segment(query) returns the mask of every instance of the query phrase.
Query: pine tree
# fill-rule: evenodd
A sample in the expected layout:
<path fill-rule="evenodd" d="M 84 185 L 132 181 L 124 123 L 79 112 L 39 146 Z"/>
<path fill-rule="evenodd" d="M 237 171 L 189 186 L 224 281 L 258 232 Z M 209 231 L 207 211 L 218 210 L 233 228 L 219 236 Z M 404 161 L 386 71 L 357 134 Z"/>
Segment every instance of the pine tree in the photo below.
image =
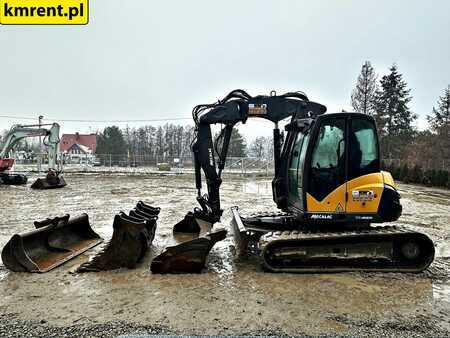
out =
<path fill-rule="evenodd" d="M 430 124 L 432 130 L 436 136 L 436 141 L 434 147 L 438 150 L 442 157 L 446 159 L 450 157 L 450 84 L 445 90 L 443 95 L 439 97 L 437 104 L 439 104 L 437 108 L 433 107 L 431 116 L 427 116 L 427 119 Z"/>
<path fill-rule="evenodd" d="M 439 134 L 442 132 L 448 132 L 450 127 L 450 84 L 445 90 L 443 95 L 439 97 L 437 104 L 438 104 L 438 108 L 433 107 L 432 112 L 432 116 L 428 115 L 427 119 L 431 126 L 432 130 Z"/>
<path fill-rule="evenodd" d="M 407 87 L 407 83 L 403 79 L 403 75 L 399 73 L 396 65 L 394 64 L 390 69 L 390 74 L 383 76 L 380 82 L 381 88 L 377 91 L 376 104 L 376 109 L 377 119 L 387 136 L 393 136 L 406 135 L 411 136 L 413 133 L 413 129 L 412 122 L 418 117 L 410 111 L 408 104 L 411 100 L 410 91 Z"/>
<path fill-rule="evenodd" d="M 97 140 L 97 148 L 96 152 L 99 154 L 104 154 L 123 155 L 127 153 L 127 144 L 122 133 L 121 129 L 116 126 L 111 126 L 105 128 L 103 132 L 98 135 Z M 120 156 L 112 162 L 116 164 Z"/>
<path fill-rule="evenodd" d="M 357 79 L 357 83 L 355 88 L 352 93 L 351 98 L 351 103 L 353 108 L 356 112 L 360 112 L 369 115 L 373 115 L 375 112 L 375 102 L 377 87 L 377 82 L 376 84 L 377 77 L 374 71 L 374 69 L 369 61 L 367 61 L 362 65 L 361 72 Z"/>
<path fill-rule="evenodd" d="M 244 157 L 245 155 L 246 143 L 244 138 L 236 128 L 232 130 L 228 151 L 228 156 L 233 157 Z"/>

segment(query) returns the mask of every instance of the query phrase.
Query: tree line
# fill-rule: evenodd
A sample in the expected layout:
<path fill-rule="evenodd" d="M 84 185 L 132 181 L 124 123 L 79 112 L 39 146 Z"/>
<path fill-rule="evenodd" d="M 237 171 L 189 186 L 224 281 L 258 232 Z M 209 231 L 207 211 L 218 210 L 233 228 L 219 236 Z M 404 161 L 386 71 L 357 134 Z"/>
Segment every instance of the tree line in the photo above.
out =
<path fill-rule="evenodd" d="M 143 159 L 150 158 L 158 158 L 162 160 L 165 158 L 184 158 L 191 157 L 191 144 L 194 138 L 194 127 L 190 125 L 184 125 L 167 124 L 157 127 L 149 125 L 136 128 L 127 127 L 121 130 L 118 126 L 109 126 L 97 134 L 97 145 L 96 154 L 103 154 L 126 155 L 132 157 L 138 157 Z M 234 129 L 231 136 L 228 154 L 229 157 L 240 157 L 251 156 L 263 158 L 271 158 L 271 138 L 259 137 L 248 145 L 243 135 L 236 129 Z"/>
<path fill-rule="evenodd" d="M 386 167 L 391 170 L 396 178 L 411 182 L 450 187 L 450 180 L 447 166 L 450 162 L 450 84 L 444 89 L 440 96 L 437 92 L 437 101 L 435 107 L 430 107 L 430 111 L 427 116 L 428 128 L 424 130 L 418 130 L 413 124 L 417 118 L 417 114 L 411 111 L 410 104 L 413 99 L 411 91 L 399 70 L 397 65 L 393 64 L 386 73 L 379 80 L 371 63 L 367 60 L 362 66 L 361 71 L 357 79 L 356 85 L 351 95 L 351 103 L 354 110 L 373 116 L 376 120 L 380 141 L 382 155 L 387 161 Z M 389 161 L 393 159 L 398 161 Z"/>

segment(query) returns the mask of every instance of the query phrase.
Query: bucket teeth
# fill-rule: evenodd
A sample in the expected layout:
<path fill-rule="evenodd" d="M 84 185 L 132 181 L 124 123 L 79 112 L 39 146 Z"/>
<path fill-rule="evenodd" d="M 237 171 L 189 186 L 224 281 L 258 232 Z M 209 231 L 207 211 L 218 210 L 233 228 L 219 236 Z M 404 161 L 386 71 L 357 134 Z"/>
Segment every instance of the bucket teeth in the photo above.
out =
<path fill-rule="evenodd" d="M 89 261 L 81 265 L 76 272 L 102 271 L 111 270 L 125 267 L 131 269 L 135 267 L 144 257 L 154 238 L 155 234 L 157 216 L 142 212 L 137 213 L 137 207 L 127 214 L 123 212 L 115 216 L 113 226 L 113 234 L 111 239 L 105 247 L 95 256 Z"/>
<path fill-rule="evenodd" d="M 219 241 L 225 239 L 227 232 L 226 230 L 219 230 L 214 232 L 209 233 L 202 237 L 187 241 L 175 246 L 168 247 L 152 261 L 150 269 L 154 273 L 166 274 L 167 273 L 200 273 L 205 266 L 207 256 L 214 245 Z"/>
<path fill-rule="evenodd" d="M 147 213 L 151 215 L 155 215 L 155 216 L 159 215 L 161 209 L 158 207 L 154 207 L 147 204 L 142 201 L 139 201 L 136 206 L 136 208 Z"/>
<path fill-rule="evenodd" d="M 12 271 L 25 272 L 46 272 L 58 266 L 88 250 L 103 241 L 98 234 L 93 231 L 89 223 L 88 215 L 82 214 L 81 216 L 70 219 L 69 215 L 35 222 L 36 229 L 27 233 L 14 235 L 5 246 L 2 251 L 2 260 L 6 267 Z"/>

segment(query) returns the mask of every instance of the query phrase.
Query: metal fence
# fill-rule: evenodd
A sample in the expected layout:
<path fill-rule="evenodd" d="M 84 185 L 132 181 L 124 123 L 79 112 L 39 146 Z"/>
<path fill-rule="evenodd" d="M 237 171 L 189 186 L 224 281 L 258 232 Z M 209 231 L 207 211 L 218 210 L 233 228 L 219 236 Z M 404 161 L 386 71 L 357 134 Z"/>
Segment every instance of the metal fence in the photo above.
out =
<path fill-rule="evenodd" d="M 189 172 L 193 171 L 194 167 L 193 157 L 189 156 L 178 157 L 172 156 L 156 156 L 146 155 L 134 156 L 115 154 L 97 154 L 95 155 L 85 154 L 73 156 L 62 156 L 60 160 L 63 166 L 64 172 L 98 172 L 145 173 L 157 171 Z M 274 167 L 273 160 L 248 157 L 228 157 L 226 161 L 225 171 L 232 173 L 256 173 L 268 175 L 273 175 Z M 14 171 L 18 172 L 39 171 L 46 171 L 48 167 L 46 156 L 41 156 L 37 155 L 32 159 L 16 159 Z"/>
<path fill-rule="evenodd" d="M 61 157 L 60 161 L 63 165 L 64 172 L 128 172 L 175 171 L 180 172 L 193 170 L 194 165 L 192 156 L 183 156 L 179 157 L 175 156 L 141 155 L 135 156 L 123 154 L 82 154 L 69 156 L 66 154 Z M 274 163 L 272 159 L 257 158 L 251 157 L 228 157 L 226 161 L 225 171 L 235 173 L 257 173 L 264 174 L 268 176 L 273 175 L 274 169 Z M 425 158 L 413 163 L 406 160 L 398 159 L 386 159 L 382 160 L 387 167 L 398 167 L 402 166 L 406 163 L 411 169 L 416 163 L 424 170 L 433 169 L 450 171 L 450 159 Z M 17 158 L 14 168 L 15 171 L 40 171 L 47 171 L 47 158 L 45 154 L 38 155 L 31 158 Z"/>
<path fill-rule="evenodd" d="M 450 171 L 450 159 L 443 159 L 438 157 L 436 158 L 423 158 L 412 161 L 403 159 L 389 159 L 387 158 L 382 160 L 385 165 L 389 167 L 401 167 L 406 163 L 410 169 L 416 165 L 420 166 L 422 170 L 441 170 Z"/>

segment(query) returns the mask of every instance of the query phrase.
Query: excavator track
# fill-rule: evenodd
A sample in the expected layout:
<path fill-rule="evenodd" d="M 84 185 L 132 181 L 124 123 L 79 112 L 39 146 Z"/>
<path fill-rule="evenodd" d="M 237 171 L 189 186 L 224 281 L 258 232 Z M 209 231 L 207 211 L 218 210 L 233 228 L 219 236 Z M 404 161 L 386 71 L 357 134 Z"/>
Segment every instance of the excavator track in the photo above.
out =
<path fill-rule="evenodd" d="M 270 232 L 260 238 L 259 245 L 263 266 L 266 270 L 274 272 L 297 272 L 314 273 L 354 271 L 403 272 L 420 272 L 426 269 L 434 259 L 434 243 L 424 234 L 393 226 L 379 226 L 357 231 L 327 232 L 286 231 Z"/>

